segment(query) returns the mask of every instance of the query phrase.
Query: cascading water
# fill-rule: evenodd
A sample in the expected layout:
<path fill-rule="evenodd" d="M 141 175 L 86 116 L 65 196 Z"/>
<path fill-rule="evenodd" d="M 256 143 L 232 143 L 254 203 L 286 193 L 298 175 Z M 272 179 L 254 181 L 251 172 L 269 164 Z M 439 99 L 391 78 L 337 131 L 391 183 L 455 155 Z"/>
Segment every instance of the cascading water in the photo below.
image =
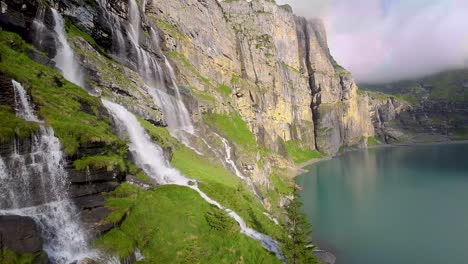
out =
<path fill-rule="evenodd" d="M 67 197 L 68 177 L 63 165 L 63 157 L 59 140 L 54 135 L 53 130 L 42 123 L 35 114 L 29 101 L 25 90 L 20 83 L 13 81 L 16 103 L 17 116 L 29 121 L 39 123 L 39 132 L 32 139 L 30 152 L 25 154 L 21 153 L 15 143 L 15 151 L 11 156 L 0 159 L 0 215 L 17 215 L 31 217 L 40 226 L 45 243 L 44 249 L 53 263 L 71 263 L 95 255 L 88 249 L 86 235 L 77 219 L 78 211 Z"/>
<path fill-rule="evenodd" d="M 228 213 L 229 216 L 236 220 L 240 227 L 242 233 L 256 240 L 261 242 L 264 247 L 271 252 L 275 253 L 279 259 L 284 260 L 283 256 L 276 241 L 266 235 L 249 228 L 240 216 L 231 210 L 224 207 L 210 198 L 198 188 L 196 181 L 187 178 L 169 164 L 165 158 L 161 147 L 152 142 L 150 137 L 140 124 L 135 116 L 122 106 L 105 100 L 103 100 L 103 104 L 107 108 L 122 131 L 128 135 L 129 139 L 129 148 L 135 158 L 137 165 L 141 168 L 159 184 L 173 184 L 187 187 L 197 191 L 204 200 L 211 204 Z"/>
<path fill-rule="evenodd" d="M 184 104 L 178 87 L 173 69 L 165 56 L 160 53 L 164 61 L 163 65 L 166 70 L 171 83 L 171 90 L 166 86 L 164 70 L 156 59 L 153 53 L 140 46 L 141 24 L 142 14 L 135 0 L 129 0 L 128 21 L 124 21 L 113 13 L 107 11 L 107 5 L 106 0 L 100 0 L 100 6 L 105 12 L 106 18 L 112 28 L 113 42 L 115 46 L 114 51 L 118 60 L 124 63 L 128 63 L 129 57 L 134 58 L 131 64 L 134 64 L 140 75 L 144 80 L 150 95 L 155 103 L 160 107 L 165 117 L 169 132 L 183 143 L 192 149 L 186 134 L 194 134 L 195 130 L 192 124 L 189 112 Z M 149 25 L 150 45 L 154 50 L 160 51 L 158 36 L 155 30 Z M 124 35 L 128 36 L 130 46 L 128 48 L 124 40 Z M 127 32 L 121 32 L 123 28 Z M 146 1 L 143 1 L 144 6 Z"/>
<path fill-rule="evenodd" d="M 68 80 L 79 86 L 84 87 L 84 83 L 83 74 L 79 65 L 75 57 L 75 55 L 67 40 L 65 33 L 64 26 L 64 21 L 60 13 L 56 10 L 52 8 L 51 10 L 53 15 L 55 25 L 54 26 L 54 30 L 56 34 L 57 41 L 56 41 L 59 46 L 57 49 L 57 54 L 53 60 L 58 68 L 62 71 L 63 76 Z"/>
<path fill-rule="evenodd" d="M 240 179 L 245 180 L 246 180 L 246 178 L 241 172 L 238 168 L 234 161 L 232 160 L 231 155 L 231 147 L 228 142 L 225 138 L 216 133 L 215 133 L 217 137 L 221 140 L 224 146 L 225 150 L 225 162 L 229 165 L 231 166 L 235 173 Z"/>

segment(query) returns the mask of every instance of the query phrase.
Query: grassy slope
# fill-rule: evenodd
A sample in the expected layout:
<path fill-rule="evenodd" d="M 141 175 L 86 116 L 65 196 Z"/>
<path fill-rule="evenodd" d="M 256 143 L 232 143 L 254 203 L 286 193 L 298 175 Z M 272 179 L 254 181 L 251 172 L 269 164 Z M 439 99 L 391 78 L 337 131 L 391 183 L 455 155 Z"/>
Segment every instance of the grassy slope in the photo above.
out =
<path fill-rule="evenodd" d="M 0 143 L 7 143 L 11 142 L 15 138 L 27 138 L 29 137 L 38 130 L 38 125 L 32 122 L 27 122 L 22 119 L 18 118 L 10 107 L 4 106 L 0 106 Z"/>
<path fill-rule="evenodd" d="M 116 253 L 122 257 L 128 256 L 135 246 L 139 247 L 147 258 L 146 263 L 186 263 L 190 262 L 219 263 L 243 262 L 248 263 L 277 263 L 278 259 L 261 247 L 260 243 L 240 234 L 236 225 L 219 210 L 213 208 L 190 189 L 174 186 L 159 187 L 150 191 L 137 190 L 131 186 L 124 184 L 109 196 L 107 204 L 115 210 L 108 220 L 117 224 L 126 216 L 120 227 L 114 229 L 96 242 L 97 246 Z M 75 162 L 76 169 L 83 169 L 89 165 L 110 170 L 116 167 L 121 168 L 127 166 L 142 178 L 148 178 L 139 169 L 128 165 L 124 159 L 127 151 L 124 143 L 112 133 L 109 119 L 98 98 L 91 97 L 82 89 L 68 82 L 56 71 L 32 61 L 27 55 L 33 49 L 26 44 L 16 35 L 2 31 L 0 35 L 0 52 L 2 56 L 0 63 L 0 72 L 21 82 L 32 96 L 33 101 L 38 107 L 40 117 L 50 124 L 61 141 L 67 154 L 72 156 L 82 147 L 99 144 L 104 146 L 104 152 L 96 156 L 86 157 Z M 208 195 L 240 214 L 250 227 L 278 238 L 284 237 L 285 233 L 282 228 L 273 224 L 263 213 L 263 207 L 253 196 L 239 179 L 219 164 L 215 164 L 177 143 L 165 130 L 146 123 L 145 128 L 150 129 L 153 136 L 160 136 L 157 142 L 163 146 L 174 146 L 173 165 L 188 176 L 202 181 L 200 186 Z M 233 115 L 229 124 L 220 119 L 214 119 L 212 124 L 221 127 L 222 134 L 245 150 L 254 152 L 258 148 L 253 136 L 239 116 Z M 29 135 L 29 130 L 34 129 L 34 124 L 25 124 L 21 120 L 9 130 L 4 134 L 11 137 L 12 130 L 19 135 Z M 14 115 L 11 111 L 2 110 L 1 115 Z M 236 131 L 229 130 L 232 124 Z"/>
<path fill-rule="evenodd" d="M 115 191 L 109 199 L 109 203 L 130 205 L 131 209 L 126 219 L 119 228 L 114 229 L 96 242 L 97 246 L 124 257 L 132 253 L 136 245 L 146 258 L 141 263 L 234 263 L 238 262 L 251 263 L 279 263 L 276 257 L 264 250 L 259 243 L 239 233 L 239 227 L 227 215 L 205 202 L 196 192 L 185 187 L 173 186 L 161 186 L 149 191 L 141 191 L 132 186 L 125 184 Z"/>
<path fill-rule="evenodd" d="M 323 154 L 322 154 L 316 150 L 312 150 L 303 148 L 300 143 L 299 141 L 288 141 L 287 143 L 286 141 L 286 146 L 289 156 L 292 157 L 293 161 L 297 164 L 298 164 L 311 160 L 321 158 L 323 157 Z"/>
<path fill-rule="evenodd" d="M 171 186 L 162 186 L 149 191 L 138 190 L 131 186 L 124 184 L 109 196 L 107 204 L 115 210 L 108 220 L 115 223 L 127 214 L 125 220 L 120 226 L 96 241 L 96 245 L 124 258 L 130 254 L 135 246 L 139 247 L 147 258 L 144 263 L 187 263 L 191 262 L 202 263 L 233 263 L 237 262 L 254 263 L 278 263 L 277 258 L 261 247 L 260 243 L 239 233 L 238 226 L 221 211 L 209 205 L 195 192 L 185 187 Z M 212 198 L 241 215 L 249 226 L 279 239 L 285 236 L 284 230 L 269 220 L 263 213 L 262 205 L 258 202 L 237 177 L 225 169 L 221 164 L 215 163 L 185 147 L 170 136 L 167 130 L 140 119 L 141 123 L 156 142 L 163 147 L 171 147 L 173 151 L 172 165 L 187 176 L 200 181 L 200 188 Z"/>
<path fill-rule="evenodd" d="M 124 170 L 123 159 L 127 152 L 126 143 L 113 134 L 110 120 L 99 98 L 90 96 L 85 90 L 65 80 L 60 73 L 46 66 L 38 64 L 30 59 L 27 54 L 33 52 L 33 48 L 27 44 L 16 34 L 3 31 L 0 34 L 0 53 L 2 57 L 0 64 L 0 72 L 20 82 L 28 91 L 34 103 L 38 108 L 38 115 L 54 129 L 55 134 L 60 140 L 64 148 L 64 152 L 70 156 L 75 155 L 79 149 L 91 146 L 99 146 L 103 148 L 95 160 L 94 156 L 86 157 L 76 163 L 77 169 L 84 169 L 86 165 L 101 167 L 111 167 L 117 165 Z M 35 126 L 12 118 L 8 119 L 6 108 L 0 108 L 0 120 L 17 120 L 2 126 L 1 132 L 2 138 L 10 139 L 13 131 L 20 136 L 26 136 Z"/>
<path fill-rule="evenodd" d="M 375 85 L 371 84 L 363 84 L 359 86 L 365 90 L 378 91 L 390 94 L 404 96 L 412 100 L 415 99 L 419 102 L 422 97 L 428 96 L 428 98 L 434 100 L 457 101 L 461 101 L 468 102 L 468 88 L 463 88 L 463 83 L 467 81 L 468 69 L 462 69 L 460 70 L 454 70 L 442 72 L 418 79 L 410 80 L 405 80 L 392 83 Z"/>

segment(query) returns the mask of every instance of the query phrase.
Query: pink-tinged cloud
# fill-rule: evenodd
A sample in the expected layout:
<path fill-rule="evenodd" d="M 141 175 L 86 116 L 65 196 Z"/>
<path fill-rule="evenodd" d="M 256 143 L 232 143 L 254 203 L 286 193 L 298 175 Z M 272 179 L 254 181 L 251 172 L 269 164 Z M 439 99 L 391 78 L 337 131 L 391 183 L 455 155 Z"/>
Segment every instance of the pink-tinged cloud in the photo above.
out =
<path fill-rule="evenodd" d="M 288 2 L 303 15 L 309 17 L 323 17 L 327 26 L 331 51 L 337 61 L 350 70 L 359 82 L 383 82 L 423 76 L 447 69 L 466 67 L 468 58 L 468 0 L 335 0 L 331 1 L 311 0 L 281 0 L 282 3 Z"/>

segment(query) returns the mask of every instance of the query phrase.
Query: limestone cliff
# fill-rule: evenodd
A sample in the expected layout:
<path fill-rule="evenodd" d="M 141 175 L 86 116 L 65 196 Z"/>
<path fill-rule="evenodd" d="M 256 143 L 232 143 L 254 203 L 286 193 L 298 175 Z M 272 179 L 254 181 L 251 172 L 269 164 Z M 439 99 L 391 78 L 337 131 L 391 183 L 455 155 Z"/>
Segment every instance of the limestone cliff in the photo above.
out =
<path fill-rule="evenodd" d="M 80 215 L 92 238 L 106 234 L 97 244 L 113 252 L 118 250 L 108 246 L 117 236 L 128 247 L 115 254 L 122 260 L 136 260 L 136 247 L 143 247 L 149 256 L 155 252 L 145 236 L 164 237 L 153 233 L 172 231 L 149 224 L 140 230 L 132 230 L 136 216 L 161 222 L 173 220 L 157 218 L 164 214 L 147 216 L 160 208 L 176 212 L 186 205 L 185 197 L 203 209 L 193 212 L 187 209 L 180 214 L 189 219 L 199 217 L 202 228 L 191 223 L 183 226 L 197 234 L 189 238 L 180 237 L 180 243 L 192 243 L 198 235 L 204 238 L 189 245 L 178 257 L 205 257 L 196 250 L 207 247 L 205 233 L 196 233 L 203 228 L 218 229 L 230 235 L 235 228 L 220 226 L 230 223 L 224 219 L 220 223 L 205 203 L 198 201 L 188 191 L 173 190 L 179 197 L 163 188 L 152 188 L 154 183 L 134 163 L 131 150 L 119 136 L 120 128 L 115 125 L 99 99 L 104 98 L 123 105 L 134 114 L 153 140 L 164 149 L 167 160 L 184 173 L 201 182 L 202 188 L 224 204 L 239 212 L 249 225 L 277 239 L 285 239 L 287 232 L 282 224 L 288 221 L 284 208 L 289 203 L 291 178 L 287 170 L 304 160 L 323 155 L 336 155 L 342 148 L 367 146 L 367 138 L 374 136 L 371 111 L 377 111 L 367 95 L 358 95 L 358 89 L 351 75 L 336 63 L 328 48 L 326 33 L 321 22 L 295 16 L 287 6 L 279 6 L 272 1 L 160 0 L 127 1 L 113 0 L 70 0 L 42 1 L 11 0 L 1 2 L 0 24 L 4 32 L 0 36 L 1 57 L 0 62 L 0 115 L 14 118 L 15 96 L 11 84 L 13 78 L 24 84 L 41 119 L 54 129 L 63 146 L 70 185 L 70 197 L 81 210 Z M 61 44 L 57 41 L 56 20 L 51 7 L 64 17 L 64 31 L 84 76 L 82 89 L 65 80 L 54 61 Z M 22 155 L 30 155 L 31 139 L 36 132 L 31 125 L 15 118 L 16 126 L 5 119 L 0 121 L 11 130 L 0 130 L 0 157 L 8 161 L 16 146 L 22 148 Z M 195 129 L 181 137 L 170 133 L 171 126 L 187 107 Z M 147 203 L 157 196 L 163 201 L 160 207 Z M 161 91 L 166 92 L 164 99 L 182 98 L 177 103 L 161 100 Z M 183 107 L 165 109 L 164 103 L 176 104 L 181 102 Z M 261 257 L 268 263 L 271 257 L 255 244 L 266 255 Z M 18 69 L 25 60 L 29 66 L 24 70 Z M 177 251 L 171 248 L 164 253 L 170 254 Z M 30 129 L 25 133 L 20 133 L 24 127 Z"/>
<path fill-rule="evenodd" d="M 316 20 L 309 21 L 296 16 L 287 8 L 281 7 L 270 1 L 257 0 L 249 2 L 245 1 L 188 1 L 184 3 L 176 1 L 155 1 L 147 3 L 147 11 L 154 20 L 161 25 L 163 42 L 167 49 L 177 54 L 180 82 L 192 88 L 194 94 L 208 92 L 221 85 L 228 86 L 231 91 L 224 97 L 217 97 L 214 104 L 203 106 L 215 112 L 227 111 L 226 105 L 232 106 L 248 123 L 260 144 L 277 152 L 283 152 L 283 142 L 298 141 L 304 149 L 315 149 L 330 155 L 336 154 L 341 147 L 358 145 L 364 142 L 363 138 L 374 135 L 368 112 L 366 99 L 360 100 L 357 94 L 357 88 L 350 74 L 336 64 L 329 52 L 325 30 L 320 21 Z M 189 63 L 199 74 L 186 69 Z M 202 82 L 204 77 L 211 82 Z"/>

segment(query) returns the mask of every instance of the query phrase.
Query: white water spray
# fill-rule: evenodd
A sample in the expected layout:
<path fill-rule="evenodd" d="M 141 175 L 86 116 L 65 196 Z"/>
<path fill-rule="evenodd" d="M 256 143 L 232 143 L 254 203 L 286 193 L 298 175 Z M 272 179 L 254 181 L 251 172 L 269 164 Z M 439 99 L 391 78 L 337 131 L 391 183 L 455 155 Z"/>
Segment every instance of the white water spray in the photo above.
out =
<path fill-rule="evenodd" d="M 118 125 L 120 129 L 128 135 L 129 139 L 129 148 L 133 155 L 138 166 L 140 167 L 159 184 L 173 184 L 187 187 L 197 191 L 204 200 L 224 211 L 238 223 L 242 233 L 249 237 L 261 242 L 264 247 L 271 252 L 275 253 L 279 259 L 284 260 L 283 256 L 277 242 L 267 235 L 260 233 L 248 227 L 241 217 L 231 210 L 224 207 L 201 191 L 198 186 L 196 181 L 187 178 L 169 164 L 163 154 L 163 150 L 159 146 L 152 142 L 150 137 L 140 124 L 135 116 L 122 106 L 105 100 L 103 100 L 103 104 L 109 111 Z"/>
<path fill-rule="evenodd" d="M 56 10 L 52 8 L 51 10 L 52 12 L 55 24 L 54 26 L 54 30 L 56 34 L 58 44 L 60 45 L 57 49 L 57 54 L 53 60 L 58 68 L 62 71 L 63 76 L 68 80 L 79 86 L 84 87 L 83 73 L 82 72 L 79 64 L 75 57 L 75 55 L 66 38 L 64 27 L 64 21 L 60 13 Z"/>
<path fill-rule="evenodd" d="M 145 16 L 141 13 L 136 0 L 129 0 L 128 21 L 125 21 L 110 12 L 106 12 L 106 16 L 112 28 L 113 42 L 116 46 L 116 55 L 121 62 L 128 62 L 134 57 L 133 64 L 146 84 L 148 91 L 155 104 L 160 107 L 165 117 L 169 132 L 189 148 L 194 149 L 190 144 L 187 136 L 196 134 L 191 120 L 190 114 L 183 102 L 172 67 L 166 58 L 162 54 L 164 62 L 162 65 L 155 59 L 155 55 L 151 52 L 140 46 L 141 19 Z M 158 35 L 154 29 L 150 26 L 149 31 L 151 46 L 154 50 L 160 51 Z M 170 79 L 172 89 L 166 86 L 165 75 L 164 68 Z M 127 49 L 123 36 L 128 35 L 130 47 Z M 107 8 L 105 0 L 100 0 L 101 8 L 106 11 Z M 144 0 L 142 10 L 146 7 Z M 121 32 L 123 28 L 127 32 Z"/>
<path fill-rule="evenodd" d="M 35 114 L 25 90 L 20 83 L 13 81 L 16 103 L 17 116 L 33 122 L 38 122 L 40 132 L 33 136 L 31 146 L 31 152 L 24 154 L 19 152 L 16 142 L 13 155 L 0 160 L 0 215 L 17 215 L 31 217 L 41 228 L 43 238 L 45 242 L 44 249 L 53 263 L 72 263 L 95 255 L 88 248 L 86 235 L 78 219 L 78 211 L 68 198 L 67 194 L 68 182 L 68 176 L 64 168 L 63 156 L 59 140 L 54 135 L 53 130 L 42 123 Z"/>

